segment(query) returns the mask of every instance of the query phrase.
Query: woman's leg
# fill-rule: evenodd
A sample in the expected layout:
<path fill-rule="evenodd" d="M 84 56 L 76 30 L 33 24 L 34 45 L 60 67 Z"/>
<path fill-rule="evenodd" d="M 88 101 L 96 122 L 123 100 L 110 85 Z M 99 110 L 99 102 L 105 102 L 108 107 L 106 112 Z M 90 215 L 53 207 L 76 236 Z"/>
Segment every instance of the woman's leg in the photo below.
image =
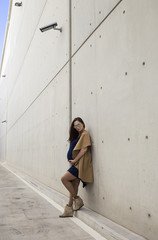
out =
<path fill-rule="evenodd" d="M 67 189 L 70 193 L 70 197 L 68 206 L 72 206 L 73 201 L 73 197 L 76 198 L 77 198 L 77 196 L 76 189 L 71 181 L 75 181 L 73 180 L 78 179 L 69 172 L 66 172 L 62 178 L 61 179 L 62 182 Z"/>
<path fill-rule="evenodd" d="M 80 183 L 80 179 L 76 178 L 77 179 L 72 180 L 72 184 L 76 193 L 76 197 L 77 196 L 79 183 Z M 70 194 L 68 206 L 72 206 L 73 204 L 73 197 L 71 193 Z"/>
<path fill-rule="evenodd" d="M 72 183 L 74 187 L 76 194 L 77 196 L 78 192 L 78 188 L 80 183 L 80 179 L 76 178 L 76 179 L 72 181 Z"/>

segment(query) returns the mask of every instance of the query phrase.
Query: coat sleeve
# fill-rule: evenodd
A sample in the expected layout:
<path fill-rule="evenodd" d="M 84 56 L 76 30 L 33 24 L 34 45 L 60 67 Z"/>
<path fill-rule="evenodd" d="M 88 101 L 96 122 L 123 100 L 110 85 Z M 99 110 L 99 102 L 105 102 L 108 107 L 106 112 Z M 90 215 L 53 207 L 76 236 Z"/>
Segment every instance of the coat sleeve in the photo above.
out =
<path fill-rule="evenodd" d="M 90 137 L 88 133 L 89 132 L 84 132 L 81 136 L 79 140 L 74 149 L 74 152 L 76 150 L 80 150 L 86 147 L 91 146 L 91 142 Z"/>

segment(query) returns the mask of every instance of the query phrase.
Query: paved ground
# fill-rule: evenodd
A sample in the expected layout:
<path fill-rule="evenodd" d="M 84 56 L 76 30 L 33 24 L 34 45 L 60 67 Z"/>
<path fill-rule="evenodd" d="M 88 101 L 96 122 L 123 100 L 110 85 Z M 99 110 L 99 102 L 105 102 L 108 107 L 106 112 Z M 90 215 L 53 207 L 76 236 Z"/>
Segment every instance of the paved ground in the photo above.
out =
<path fill-rule="evenodd" d="M 61 239 L 68 240 L 74 239 L 77 240 L 94 240 L 94 238 L 87 233 L 78 226 L 68 218 L 65 219 L 59 218 L 60 212 L 55 208 L 48 202 L 35 192 L 13 174 L 0 165 L 0 240 L 63 240 Z"/>

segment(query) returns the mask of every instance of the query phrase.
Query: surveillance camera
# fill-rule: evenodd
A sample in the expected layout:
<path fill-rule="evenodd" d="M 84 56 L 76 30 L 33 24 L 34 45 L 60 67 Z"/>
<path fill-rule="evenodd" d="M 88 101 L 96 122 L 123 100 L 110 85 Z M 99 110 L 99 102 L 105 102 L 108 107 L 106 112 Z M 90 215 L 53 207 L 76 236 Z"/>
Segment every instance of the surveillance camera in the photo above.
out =
<path fill-rule="evenodd" d="M 41 32 L 43 32 L 49 30 L 53 28 L 55 29 L 57 25 L 56 21 L 55 23 L 48 25 L 44 27 L 40 28 Z"/>
<path fill-rule="evenodd" d="M 22 2 L 17 2 L 16 1 L 15 6 L 19 7 L 22 6 Z"/>
<path fill-rule="evenodd" d="M 7 120 L 3 120 L 5 121 L 2 121 L 2 123 L 7 123 Z"/>

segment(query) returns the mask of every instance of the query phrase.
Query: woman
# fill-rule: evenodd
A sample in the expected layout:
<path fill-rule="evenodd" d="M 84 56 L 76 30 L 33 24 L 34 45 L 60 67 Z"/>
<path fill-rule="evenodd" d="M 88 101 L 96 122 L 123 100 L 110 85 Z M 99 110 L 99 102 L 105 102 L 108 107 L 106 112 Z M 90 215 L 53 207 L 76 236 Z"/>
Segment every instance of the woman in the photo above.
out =
<path fill-rule="evenodd" d="M 71 166 L 61 179 L 62 182 L 69 192 L 70 194 L 69 202 L 65 207 L 64 213 L 59 217 L 73 217 L 73 213 L 74 209 L 76 211 L 80 209 L 84 204 L 82 199 L 78 196 L 77 196 L 79 184 L 81 179 L 83 186 L 84 187 L 85 187 L 87 183 L 92 183 L 93 181 L 93 171 L 91 159 L 91 155 L 90 148 L 91 144 L 90 137 L 88 133 L 85 129 L 85 125 L 82 119 L 78 117 L 73 120 L 71 125 L 70 128 L 69 137 L 70 147 L 67 156 L 68 160 L 72 166 Z M 74 205 L 75 207 L 73 209 L 73 202 L 74 200 Z"/>

